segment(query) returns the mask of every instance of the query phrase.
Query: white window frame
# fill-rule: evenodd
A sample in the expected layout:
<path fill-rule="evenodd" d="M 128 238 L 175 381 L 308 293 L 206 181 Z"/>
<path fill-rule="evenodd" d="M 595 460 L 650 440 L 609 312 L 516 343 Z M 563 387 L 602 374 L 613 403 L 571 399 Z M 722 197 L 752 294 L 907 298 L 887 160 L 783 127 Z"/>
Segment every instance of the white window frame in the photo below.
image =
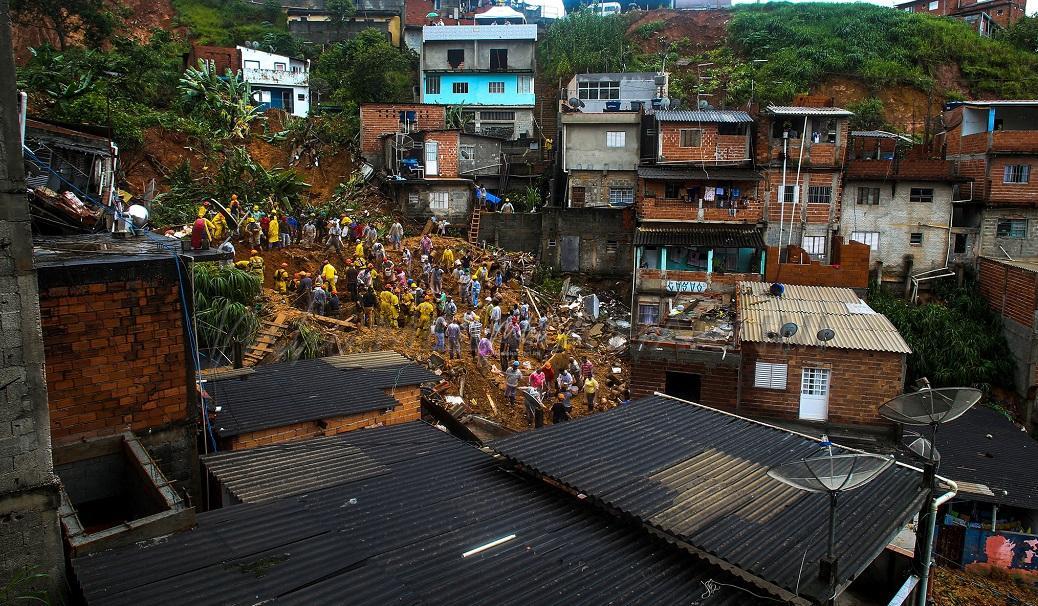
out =
<path fill-rule="evenodd" d="M 928 5 L 928 10 L 933 11 L 940 9 L 939 8 L 939 0 L 931 0 Z"/>
<path fill-rule="evenodd" d="M 469 94 L 469 82 L 452 82 L 452 94 Z"/>
<path fill-rule="evenodd" d="M 638 302 L 638 313 L 637 320 L 640 325 L 644 325 L 653 326 L 658 325 L 661 316 L 660 309 L 660 302 Z M 644 312 L 654 308 L 655 310 L 654 322 L 647 322 L 643 320 L 646 316 Z"/>
<path fill-rule="evenodd" d="M 625 148 L 626 133 L 625 131 L 607 131 L 607 148 Z"/>
<path fill-rule="evenodd" d="M 459 159 L 463 161 L 471 161 L 475 160 L 475 153 L 476 146 L 472 144 L 459 144 Z"/>
<path fill-rule="evenodd" d="M 532 94 L 534 89 L 533 84 L 533 77 L 526 75 L 519 75 L 517 81 L 517 94 Z"/>
<path fill-rule="evenodd" d="M 778 390 L 784 391 L 787 389 L 788 371 L 788 364 L 784 363 L 773 363 L 757 361 L 755 365 L 754 388 Z"/>
<path fill-rule="evenodd" d="M 806 252 L 814 257 L 821 258 L 825 257 L 826 247 L 826 236 L 803 236 L 801 248 Z"/>
<path fill-rule="evenodd" d="M 287 71 L 287 64 L 282 62 L 275 62 L 274 65 L 274 71 L 280 71 L 282 72 Z"/>
<path fill-rule="evenodd" d="M 910 202 L 917 203 L 932 203 L 934 199 L 934 188 L 920 188 L 914 187 L 910 189 Z"/>
<path fill-rule="evenodd" d="M 608 195 L 610 206 L 626 205 L 630 205 L 634 203 L 634 187 L 610 187 Z"/>
<path fill-rule="evenodd" d="M 430 211 L 436 211 L 441 212 L 449 210 L 449 192 L 443 191 L 429 191 L 429 207 Z"/>
<path fill-rule="evenodd" d="M 586 81 L 578 83 L 577 97 L 582 100 L 620 100 L 620 81 Z"/>
<path fill-rule="evenodd" d="M 1003 184 L 1027 184 L 1029 181 L 1030 165 L 1026 164 L 1022 164 L 1020 165 L 1005 165 L 1003 173 Z"/>
<path fill-rule="evenodd" d="M 260 69 L 261 63 L 257 60 L 243 60 L 243 69 Z"/>
<path fill-rule="evenodd" d="M 855 231 L 851 233 L 850 239 L 861 243 L 869 245 L 872 252 L 879 252 L 880 232 Z"/>
<path fill-rule="evenodd" d="M 494 81 L 492 82 L 488 82 L 488 94 L 505 94 L 505 83 L 502 81 Z"/>

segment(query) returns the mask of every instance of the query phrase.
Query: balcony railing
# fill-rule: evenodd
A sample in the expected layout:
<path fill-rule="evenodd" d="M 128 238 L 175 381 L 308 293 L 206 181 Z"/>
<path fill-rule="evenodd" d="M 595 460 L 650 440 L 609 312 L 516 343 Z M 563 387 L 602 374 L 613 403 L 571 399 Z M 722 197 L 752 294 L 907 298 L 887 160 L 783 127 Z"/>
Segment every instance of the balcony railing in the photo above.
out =
<path fill-rule="evenodd" d="M 760 222 L 763 218 L 763 206 L 761 202 L 754 199 L 727 203 L 728 207 L 719 207 L 716 202 L 704 202 L 701 210 L 697 204 L 683 199 L 655 198 L 645 197 L 637 205 L 639 218 L 646 219 L 661 219 L 709 222 L 754 223 Z"/>
<path fill-rule="evenodd" d="M 289 86 L 308 86 L 308 73 L 304 71 L 293 71 L 266 69 L 247 68 L 242 70 L 243 79 L 251 84 Z"/>

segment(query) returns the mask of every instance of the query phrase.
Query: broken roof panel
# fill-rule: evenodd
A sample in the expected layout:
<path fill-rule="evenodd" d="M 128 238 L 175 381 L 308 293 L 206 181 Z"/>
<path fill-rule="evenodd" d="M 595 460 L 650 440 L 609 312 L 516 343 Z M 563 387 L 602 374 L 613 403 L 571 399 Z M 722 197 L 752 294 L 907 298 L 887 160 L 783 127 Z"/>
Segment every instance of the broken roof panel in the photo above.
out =
<path fill-rule="evenodd" d="M 823 346 L 817 338 L 818 330 L 829 328 L 835 332 L 835 337 L 823 345 L 828 347 L 909 354 L 911 348 L 893 325 L 885 316 L 874 311 L 849 288 L 785 285 L 782 296 L 777 297 L 769 293 L 770 282 L 739 282 L 736 289 L 742 341 L 812 346 Z M 797 324 L 799 330 L 792 336 L 784 340 L 776 336 L 781 326 L 790 322 Z"/>
<path fill-rule="evenodd" d="M 194 530 L 74 560 L 73 566 L 87 603 L 92 606 L 188 604 L 335 603 L 368 604 L 473 604 L 522 605 L 544 603 L 569 604 L 690 604 L 703 597 L 706 584 L 711 582 L 710 606 L 755 606 L 775 602 L 748 594 L 743 583 L 724 571 L 627 526 L 552 489 L 503 471 L 495 458 L 425 424 L 415 423 L 355 432 L 342 436 L 343 442 L 390 469 L 384 474 L 354 476 L 354 467 L 343 469 L 340 483 L 302 496 L 288 497 L 261 504 L 241 504 L 200 514 Z"/>
<path fill-rule="evenodd" d="M 821 448 L 818 441 L 807 436 L 659 394 L 606 412 L 493 442 L 490 447 L 530 474 L 550 480 L 586 497 L 587 501 L 619 513 L 737 568 L 764 587 L 773 586 L 821 602 L 826 590 L 818 579 L 819 562 L 826 549 L 827 498 L 824 494 L 806 493 L 769 478 L 768 468 L 812 455 Z M 842 588 L 862 572 L 917 512 L 927 496 L 919 470 L 896 464 L 864 488 L 840 496 L 836 552 L 839 562 L 839 584 Z"/>
<path fill-rule="evenodd" d="M 207 389 L 218 409 L 214 427 L 218 435 L 223 438 L 250 432 L 298 423 L 345 416 L 376 410 L 392 408 L 398 403 L 389 392 L 394 387 L 413 386 L 440 379 L 435 374 L 394 352 L 365 353 L 258 366 L 253 373 L 240 377 L 217 380 L 207 383 Z"/>
<path fill-rule="evenodd" d="M 664 223 L 660 224 L 644 223 L 636 229 L 634 246 L 688 246 L 754 248 L 765 248 L 762 231 L 754 225 L 727 224 L 715 223 L 711 224 L 703 223 L 696 224 L 688 223 Z"/>

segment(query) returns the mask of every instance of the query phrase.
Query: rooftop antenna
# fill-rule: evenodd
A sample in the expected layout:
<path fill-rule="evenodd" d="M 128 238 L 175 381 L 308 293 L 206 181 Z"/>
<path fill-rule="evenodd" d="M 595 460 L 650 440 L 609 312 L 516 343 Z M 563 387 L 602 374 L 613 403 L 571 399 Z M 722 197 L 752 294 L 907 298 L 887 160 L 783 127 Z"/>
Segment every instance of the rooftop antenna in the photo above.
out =
<path fill-rule="evenodd" d="M 835 553 L 837 504 L 839 493 L 859 488 L 875 479 L 894 462 L 894 458 L 872 454 L 851 452 L 834 454 L 833 445 L 824 435 L 816 453 L 804 459 L 772 467 L 767 473 L 773 479 L 803 491 L 825 493 L 829 496 L 829 521 L 826 554 L 819 564 L 819 578 L 827 584 L 827 605 L 835 605 L 838 570 Z"/>
<path fill-rule="evenodd" d="M 900 425 L 921 426 L 929 425 L 932 429 L 929 441 L 920 435 L 910 436 L 906 445 L 908 450 L 925 461 L 922 484 L 929 489 L 929 497 L 920 514 L 917 536 L 915 564 L 919 581 L 916 591 L 918 606 L 926 606 L 930 572 L 933 556 L 933 549 L 936 515 L 940 503 L 954 495 L 954 490 L 937 499 L 937 473 L 940 457 L 936 447 L 936 436 L 940 425 L 953 421 L 963 415 L 980 400 L 982 394 L 978 389 L 961 387 L 931 388 L 928 380 L 924 378 L 920 380 L 922 386 L 918 391 L 899 395 L 881 405 L 878 412 L 883 417 Z"/>

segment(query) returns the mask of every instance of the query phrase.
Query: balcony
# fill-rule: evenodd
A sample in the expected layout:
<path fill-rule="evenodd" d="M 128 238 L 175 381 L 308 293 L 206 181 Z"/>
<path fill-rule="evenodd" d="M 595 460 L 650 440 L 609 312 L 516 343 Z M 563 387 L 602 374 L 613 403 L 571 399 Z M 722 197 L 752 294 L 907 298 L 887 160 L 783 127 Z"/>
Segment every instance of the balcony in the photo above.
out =
<path fill-rule="evenodd" d="M 733 207 L 721 208 L 712 203 L 705 202 L 701 210 L 698 205 L 683 199 L 661 198 L 651 198 L 647 197 L 640 200 L 637 206 L 639 218 L 651 220 L 672 220 L 755 224 L 763 220 L 763 205 L 761 201 L 753 199 L 733 203 Z"/>
<path fill-rule="evenodd" d="M 267 69 L 247 68 L 242 70 L 243 79 L 253 85 L 263 85 L 303 87 L 308 86 L 308 73 L 305 71 L 291 71 Z"/>

